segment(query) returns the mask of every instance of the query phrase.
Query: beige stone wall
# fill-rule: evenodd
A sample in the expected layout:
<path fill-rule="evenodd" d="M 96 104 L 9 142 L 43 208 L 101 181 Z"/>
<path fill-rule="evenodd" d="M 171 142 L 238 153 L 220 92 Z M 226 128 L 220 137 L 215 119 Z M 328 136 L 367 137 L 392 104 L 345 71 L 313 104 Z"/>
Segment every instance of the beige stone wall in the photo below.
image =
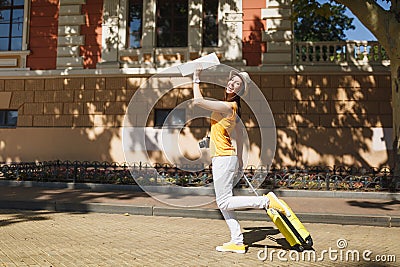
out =
<path fill-rule="evenodd" d="M 379 166 L 388 163 L 389 157 L 386 148 L 390 147 L 390 129 L 392 124 L 390 78 L 389 74 L 334 74 L 330 75 L 306 74 L 273 74 L 251 73 L 252 78 L 262 91 L 268 101 L 274 116 L 277 129 L 277 147 L 274 163 L 280 165 L 331 165 L 338 164 Z M 18 161 L 51 160 L 55 159 L 124 161 L 121 145 L 121 128 L 125 112 L 132 96 L 148 76 L 128 76 L 59 77 L 54 78 L 0 79 L 0 96 L 11 95 L 8 108 L 19 110 L 18 125 L 16 129 L 0 129 L 0 161 Z M 244 107 L 242 117 L 248 129 L 250 139 L 254 144 L 249 148 L 250 164 L 256 163 L 259 152 L 257 145 L 259 133 L 253 115 L 249 109 Z M 191 97 L 191 89 L 183 87 L 174 89 L 157 103 L 156 108 L 172 108 Z M 204 134 L 209 126 L 208 120 L 194 120 L 190 125 L 192 135 L 186 134 L 181 145 L 192 147 Z M 204 85 L 204 91 L 206 95 L 218 98 L 222 96 L 221 90 L 216 90 L 213 85 Z M 152 150 L 151 154 L 159 161 L 166 160 L 161 154 Z M 187 148 L 187 155 L 195 158 L 198 152 Z M 146 126 L 153 128 L 152 113 Z M 138 150 L 138 159 L 143 154 Z M 385 133 L 382 138 L 378 133 Z"/>
<path fill-rule="evenodd" d="M 388 149 L 391 145 L 390 129 L 392 125 L 392 118 L 390 80 L 389 75 L 319 75 L 311 74 L 293 76 L 271 75 L 260 77 L 260 85 L 266 96 L 273 112 L 277 129 L 278 144 L 277 148 L 276 163 L 283 165 L 290 163 L 300 165 L 313 165 L 317 164 L 332 165 L 337 164 L 381 166 L 387 163 L 389 159 L 388 151 L 382 148 L 385 144 Z M 379 133 L 384 133 L 383 140 L 380 144 Z"/>
<path fill-rule="evenodd" d="M 19 110 L 19 114 L 18 127 L 83 127 L 106 126 L 118 126 L 120 119 L 124 114 L 127 104 L 142 80 L 140 79 L 130 79 L 123 77 L 105 77 L 100 78 L 57 78 L 18 80 L 3 80 L 5 90 L 12 92 L 10 108 Z"/>

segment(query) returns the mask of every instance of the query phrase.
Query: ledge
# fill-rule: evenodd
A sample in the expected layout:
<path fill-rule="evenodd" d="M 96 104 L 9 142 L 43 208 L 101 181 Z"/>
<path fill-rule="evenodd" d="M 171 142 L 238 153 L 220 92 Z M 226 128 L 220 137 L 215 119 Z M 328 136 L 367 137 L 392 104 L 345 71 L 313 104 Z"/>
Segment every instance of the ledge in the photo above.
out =
<path fill-rule="evenodd" d="M 146 75 L 152 75 L 162 73 L 165 75 L 178 75 L 179 73 L 172 68 L 170 72 L 164 72 L 169 68 L 143 67 L 138 67 L 136 68 L 113 68 L 83 69 L 77 70 L 67 68 L 63 69 L 49 70 L 30 70 L 26 68 L 16 69 L 0 69 L 0 77 L 8 78 L 38 77 L 49 78 L 69 76 L 74 77 L 86 77 L 89 75 L 109 76 Z M 385 74 L 390 75 L 390 66 L 376 65 L 378 66 L 357 66 L 353 65 L 347 66 L 337 66 L 315 65 L 311 66 L 305 65 L 274 65 L 266 66 L 266 65 L 258 67 L 254 66 L 235 66 L 235 68 L 241 71 L 245 71 L 256 74 L 265 74 L 269 73 L 280 74 L 318 74 L 323 75 L 356 73 L 359 74 L 364 74 L 368 73 L 373 74 Z"/>

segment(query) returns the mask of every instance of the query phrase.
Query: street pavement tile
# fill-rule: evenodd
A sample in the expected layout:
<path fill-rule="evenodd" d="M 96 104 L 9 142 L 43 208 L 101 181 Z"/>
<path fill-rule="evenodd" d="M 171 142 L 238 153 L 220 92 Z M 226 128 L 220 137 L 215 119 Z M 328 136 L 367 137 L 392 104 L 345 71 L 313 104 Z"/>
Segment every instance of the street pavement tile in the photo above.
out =
<path fill-rule="evenodd" d="M 241 221 L 245 242 L 249 246 L 246 254 L 223 253 L 215 251 L 215 247 L 229 240 L 229 232 L 224 220 L 118 214 L 84 213 L 61 213 L 46 211 L 30 211 L 0 210 L 0 267 L 7 266 L 134 266 L 358 266 L 365 267 L 398 266 L 400 259 L 400 228 L 396 227 L 391 228 L 367 226 L 323 224 L 305 224 L 314 241 L 314 249 L 301 253 L 288 249 L 287 243 L 271 221 L 266 217 L 266 221 Z"/>

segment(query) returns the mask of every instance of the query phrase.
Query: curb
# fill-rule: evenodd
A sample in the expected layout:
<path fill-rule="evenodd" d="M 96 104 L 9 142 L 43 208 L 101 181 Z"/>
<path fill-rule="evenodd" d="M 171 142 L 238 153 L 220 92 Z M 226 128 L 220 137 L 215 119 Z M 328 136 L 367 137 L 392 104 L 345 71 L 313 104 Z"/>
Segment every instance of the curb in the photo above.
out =
<path fill-rule="evenodd" d="M 296 213 L 301 222 L 306 223 L 322 223 L 329 224 L 352 225 L 374 226 L 385 227 L 400 227 L 400 217 L 383 216 L 359 215 L 328 214 L 308 213 Z M 209 209 L 182 209 L 159 207 L 153 207 L 154 212 L 153 216 L 187 217 L 198 218 L 219 219 L 223 219 L 223 218 L 219 210 Z M 269 218 L 264 211 L 238 211 L 236 212 L 238 220 L 262 221 L 269 220 Z"/>
<path fill-rule="evenodd" d="M 183 217 L 211 219 L 224 219 L 218 209 L 184 208 L 178 208 L 151 206 L 142 206 L 96 203 L 79 203 L 57 202 L 33 201 L 0 201 L 0 209 L 29 210 L 46 210 L 56 212 L 92 212 L 99 213 L 122 214 L 152 216 Z M 385 227 L 400 227 L 400 217 L 365 215 L 321 214 L 323 213 L 297 213 L 298 218 L 304 223 L 322 223 L 329 224 L 352 225 L 374 226 Z M 262 210 L 256 211 L 237 211 L 237 217 L 239 220 L 262 221 L 270 221 L 269 217 Z"/>

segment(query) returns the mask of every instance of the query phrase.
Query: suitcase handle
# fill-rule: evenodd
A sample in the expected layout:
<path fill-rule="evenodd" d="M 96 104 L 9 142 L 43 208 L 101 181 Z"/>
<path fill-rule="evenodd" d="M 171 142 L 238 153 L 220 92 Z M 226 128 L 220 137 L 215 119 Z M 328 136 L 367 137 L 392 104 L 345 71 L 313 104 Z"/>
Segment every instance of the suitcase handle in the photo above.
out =
<path fill-rule="evenodd" d="M 256 196 L 260 196 L 259 195 L 255 189 L 250 182 L 246 175 L 243 172 L 243 177 L 249 186 Z M 279 213 L 280 212 L 276 210 L 271 208 L 267 208 L 266 211 L 271 210 L 271 211 L 275 211 Z M 290 212 L 288 216 L 290 217 Z"/>
<path fill-rule="evenodd" d="M 255 194 L 257 196 L 259 196 L 257 192 L 252 185 L 245 174 L 243 174 L 243 177 L 249 186 Z"/>

